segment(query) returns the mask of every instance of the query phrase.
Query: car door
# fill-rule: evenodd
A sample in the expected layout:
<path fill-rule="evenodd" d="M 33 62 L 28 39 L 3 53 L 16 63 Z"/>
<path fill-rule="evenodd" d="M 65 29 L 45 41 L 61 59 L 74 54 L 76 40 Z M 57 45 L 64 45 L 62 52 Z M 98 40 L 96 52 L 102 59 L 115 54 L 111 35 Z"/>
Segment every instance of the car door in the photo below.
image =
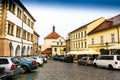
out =
<path fill-rule="evenodd" d="M 101 56 L 99 56 L 94 60 L 94 64 L 95 62 L 97 66 L 100 66 L 101 64 Z"/>

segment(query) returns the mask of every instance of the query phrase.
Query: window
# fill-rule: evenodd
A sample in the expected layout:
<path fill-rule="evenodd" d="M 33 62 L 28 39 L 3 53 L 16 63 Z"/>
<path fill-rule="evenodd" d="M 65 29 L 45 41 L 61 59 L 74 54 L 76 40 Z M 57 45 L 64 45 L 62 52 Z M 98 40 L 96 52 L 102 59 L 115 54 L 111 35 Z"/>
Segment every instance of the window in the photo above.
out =
<path fill-rule="evenodd" d="M 21 28 L 17 26 L 16 35 L 16 37 L 20 38 Z"/>
<path fill-rule="evenodd" d="M 78 33 L 78 38 L 80 38 L 80 33 Z"/>
<path fill-rule="evenodd" d="M 117 56 L 117 60 L 120 60 L 120 56 Z"/>
<path fill-rule="evenodd" d="M 81 44 L 81 48 L 83 48 L 83 41 Z"/>
<path fill-rule="evenodd" d="M 88 36 L 87 35 L 86 31 L 84 31 L 85 36 L 84 37 Z"/>
<path fill-rule="evenodd" d="M 81 38 L 83 38 L 83 32 L 81 32 Z"/>
<path fill-rule="evenodd" d="M 85 48 L 87 48 L 87 42 L 83 43 L 85 44 Z"/>
<path fill-rule="evenodd" d="M 17 17 L 21 19 L 22 19 L 22 12 L 18 7 L 17 12 Z"/>
<path fill-rule="evenodd" d="M 75 43 L 73 44 L 74 46 L 75 49 Z"/>
<path fill-rule="evenodd" d="M 77 41 L 76 43 L 76 49 L 77 47 Z"/>
<path fill-rule="evenodd" d="M 54 51 L 57 52 L 57 48 L 54 48 Z"/>
<path fill-rule="evenodd" d="M 13 35 L 14 29 L 14 24 L 10 22 L 8 22 L 8 33 L 9 35 Z"/>
<path fill-rule="evenodd" d="M 26 32 L 27 31 L 23 30 L 23 39 L 27 40 L 26 39 Z"/>
<path fill-rule="evenodd" d="M 33 41 L 33 35 L 31 33 L 31 37 L 30 41 Z"/>
<path fill-rule="evenodd" d="M 57 45 L 59 45 L 59 42 L 57 42 Z"/>
<path fill-rule="evenodd" d="M 83 60 L 87 60 L 87 57 L 83 58 L 81 59 Z"/>
<path fill-rule="evenodd" d="M 27 17 L 24 13 L 24 21 L 26 24 L 27 20 Z"/>
<path fill-rule="evenodd" d="M 30 33 L 27 33 L 27 40 L 30 41 Z"/>
<path fill-rule="evenodd" d="M 76 35 L 76 40 L 77 38 L 77 33 Z"/>
<path fill-rule="evenodd" d="M 15 4 L 10 0 L 9 1 L 9 9 L 14 15 L 15 13 Z"/>
<path fill-rule="evenodd" d="M 30 26 L 30 19 L 28 17 L 28 26 Z"/>
<path fill-rule="evenodd" d="M 31 26 L 33 29 L 34 24 L 35 23 L 31 22 Z"/>
<path fill-rule="evenodd" d="M 92 38 L 92 45 L 94 45 L 94 38 Z"/>
<path fill-rule="evenodd" d="M 79 49 L 80 47 L 80 41 L 79 43 Z"/>
<path fill-rule="evenodd" d="M 113 60 L 114 58 L 114 56 L 101 56 L 101 60 Z"/>
<path fill-rule="evenodd" d="M 103 36 L 100 37 L 101 43 L 101 44 L 105 43 L 103 41 Z"/>
<path fill-rule="evenodd" d="M 61 45 L 63 45 L 63 42 L 61 42 Z"/>
<path fill-rule="evenodd" d="M 115 42 L 115 39 L 114 34 L 111 34 L 111 42 Z"/>
<path fill-rule="evenodd" d="M 0 59 L 0 64 L 9 64 L 8 60 L 6 59 Z"/>

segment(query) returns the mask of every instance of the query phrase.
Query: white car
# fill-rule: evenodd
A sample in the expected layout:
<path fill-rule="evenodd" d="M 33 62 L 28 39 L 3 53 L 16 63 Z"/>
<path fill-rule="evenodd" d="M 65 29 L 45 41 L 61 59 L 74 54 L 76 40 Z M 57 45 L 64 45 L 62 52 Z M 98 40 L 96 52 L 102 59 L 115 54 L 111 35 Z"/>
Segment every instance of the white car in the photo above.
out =
<path fill-rule="evenodd" d="M 43 59 L 43 58 L 38 57 L 36 56 L 32 56 L 33 59 L 35 59 L 38 65 L 39 66 L 43 66 L 43 62 L 44 64 Z"/>
<path fill-rule="evenodd" d="M 97 57 L 93 62 L 94 66 L 97 67 L 103 67 L 111 69 L 120 69 L 120 55 L 101 55 Z"/>
<path fill-rule="evenodd" d="M 19 67 L 21 67 L 20 62 L 19 60 L 13 57 L 0 57 L 0 67 L 4 67 L 5 68 L 5 72 L 7 75 L 7 77 L 10 77 L 20 73 L 21 68 Z"/>

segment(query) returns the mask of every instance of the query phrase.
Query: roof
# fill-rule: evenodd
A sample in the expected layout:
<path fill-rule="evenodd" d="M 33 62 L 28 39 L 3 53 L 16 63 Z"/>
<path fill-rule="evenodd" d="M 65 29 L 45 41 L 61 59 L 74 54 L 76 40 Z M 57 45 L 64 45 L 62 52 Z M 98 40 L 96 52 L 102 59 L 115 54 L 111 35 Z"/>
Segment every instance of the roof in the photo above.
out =
<path fill-rule="evenodd" d="M 28 15 L 35 21 L 36 21 L 34 18 L 25 7 L 21 2 L 20 0 L 14 0 L 15 2 L 19 4 Z"/>
<path fill-rule="evenodd" d="M 118 15 L 113 17 L 106 20 L 94 29 L 90 32 L 87 34 L 91 34 L 104 30 L 115 27 L 119 25 L 120 25 L 120 14 Z"/>
<path fill-rule="evenodd" d="M 87 34 L 90 34 L 104 30 L 110 28 L 114 26 L 112 24 L 114 23 L 112 21 L 108 21 L 106 20 L 97 27 Z"/>
<path fill-rule="evenodd" d="M 46 35 L 45 39 L 56 39 L 62 36 L 59 35 L 59 34 L 54 31 L 52 32 L 47 36 Z"/>
<path fill-rule="evenodd" d="M 52 48 L 48 48 L 46 49 L 41 53 L 44 54 L 52 54 Z"/>
<path fill-rule="evenodd" d="M 102 17 L 99 18 L 88 23 L 82 26 L 81 26 L 78 28 L 74 30 L 69 33 L 70 34 L 80 29 L 87 27 L 87 25 L 88 25 L 100 19 L 100 18 L 104 18 Z"/>
<path fill-rule="evenodd" d="M 39 37 L 41 36 L 35 31 L 34 30 L 34 34 Z"/>

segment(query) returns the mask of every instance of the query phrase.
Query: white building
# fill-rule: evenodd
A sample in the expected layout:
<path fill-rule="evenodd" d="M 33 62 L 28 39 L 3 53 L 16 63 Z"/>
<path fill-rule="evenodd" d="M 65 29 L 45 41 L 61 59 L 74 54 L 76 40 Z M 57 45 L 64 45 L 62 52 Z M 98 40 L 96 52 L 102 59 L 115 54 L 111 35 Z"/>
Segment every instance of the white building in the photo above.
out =
<path fill-rule="evenodd" d="M 0 56 L 22 56 L 33 55 L 33 41 L 34 25 L 35 20 L 32 16 L 20 1 L 21 0 L 0 0 Z"/>
<path fill-rule="evenodd" d="M 52 55 L 57 55 L 55 54 L 60 55 L 64 55 L 65 53 L 66 47 L 66 43 L 64 38 L 59 35 L 59 34 L 55 32 L 55 26 L 53 26 L 53 31 L 48 35 L 44 38 L 44 45 L 42 47 L 43 54 Z"/>

